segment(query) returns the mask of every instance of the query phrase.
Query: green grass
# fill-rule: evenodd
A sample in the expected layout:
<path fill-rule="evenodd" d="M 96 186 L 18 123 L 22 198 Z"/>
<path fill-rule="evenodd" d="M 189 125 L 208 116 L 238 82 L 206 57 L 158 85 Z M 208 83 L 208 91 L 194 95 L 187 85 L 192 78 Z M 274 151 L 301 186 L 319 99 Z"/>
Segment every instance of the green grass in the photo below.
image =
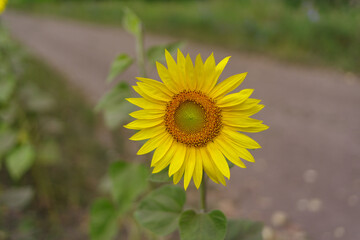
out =
<path fill-rule="evenodd" d="M 83 98 L 79 92 L 68 86 L 64 77 L 34 57 L 26 57 L 20 81 L 25 84 L 30 82 L 51 96 L 55 102 L 55 107 L 45 115 L 31 117 L 30 125 L 36 139 L 34 143 L 37 149 L 41 148 L 43 144 L 52 141 L 60 148 L 56 159 L 45 163 L 43 157 L 38 156 L 32 168 L 19 183 L 14 183 L 6 177 L 6 172 L 0 172 L 1 181 L 0 188 L 5 189 L 14 186 L 33 186 L 35 197 L 24 211 L 0 211 L 0 237 L 12 236 L 18 239 L 72 239 L 74 231 L 78 234 L 82 234 L 84 238 L 87 232 L 86 223 L 87 209 L 96 195 L 99 179 L 105 174 L 109 163 L 105 149 L 99 142 L 95 132 L 99 124 L 92 109 Z M 54 156 L 54 152 L 50 152 L 50 157 Z"/>
<path fill-rule="evenodd" d="M 181 38 L 194 39 L 205 42 L 213 43 L 239 50 L 264 54 L 284 60 L 305 63 L 311 65 L 324 65 L 347 71 L 360 72 L 360 33 L 357 26 L 360 21 L 360 8 L 343 6 L 335 8 L 326 7 L 319 9 L 319 21 L 312 22 L 308 17 L 308 7 L 304 6 L 298 7 L 292 7 L 279 0 L 253 0 L 225 1 L 154 2 L 150 3 L 135 1 L 127 2 L 126 5 L 134 9 L 143 20 L 145 26 L 148 30 L 162 34 L 170 34 Z M 17 8 L 36 13 L 80 20 L 103 24 L 121 25 L 122 11 L 125 4 L 119 1 L 85 2 L 64 2 L 57 3 L 17 5 Z"/>

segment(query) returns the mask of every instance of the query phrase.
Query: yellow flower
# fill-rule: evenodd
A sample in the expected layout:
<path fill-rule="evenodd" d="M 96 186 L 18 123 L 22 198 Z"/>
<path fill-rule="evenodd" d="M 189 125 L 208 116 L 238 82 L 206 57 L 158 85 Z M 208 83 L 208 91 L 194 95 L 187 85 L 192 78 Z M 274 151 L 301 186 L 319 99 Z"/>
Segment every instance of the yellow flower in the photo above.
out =
<path fill-rule="evenodd" d="M 2 14 L 5 9 L 7 1 L 8 0 L 0 0 L 0 16 Z"/>
<path fill-rule="evenodd" d="M 234 75 L 217 84 L 218 80 L 230 57 L 224 59 L 216 65 L 213 54 L 203 63 L 200 54 L 196 58 L 194 66 L 189 55 L 185 57 L 178 49 L 177 64 L 168 51 L 164 51 L 168 68 L 157 62 L 157 68 L 159 76 L 162 82 L 147 78 L 138 78 L 137 86 L 133 86 L 134 90 L 143 98 L 127 98 L 129 102 L 143 109 L 129 114 L 137 120 L 125 125 L 126 128 L 140 130 L 129 139 L 137 141 L 149 139 L 136 154 L 140 155 L 148 153 L 154 150 L 151 166 L 154 167 L 153 173 L 157 173 L 169 166 L 169 176 L 173 176 L 174 185 L 178 183 L 184 175 L 184 186 L 186 190 L 192 177 L 196 187 L 199 188 L 202 180 L 203 171 L 216 183 L 226 184 L 224 176 L 230 179 L 230 172 L 227 160 L 242 168 L 246 167 L 241 159 L 254 163 L 254 158 L 247 149 L 254 149 L 261 148 L 259 144 L 249 137 L 239 132 L 260 132 L 268 128 L 262 121 L 250 118 L 250 116 L 260 111 L 264 106 L 259 104 L 260 100 L 249 98 L 254 89 L 245 89 L 236 93 L 228 94 L 239 86 L 245 78 L 247 73 Z"/>

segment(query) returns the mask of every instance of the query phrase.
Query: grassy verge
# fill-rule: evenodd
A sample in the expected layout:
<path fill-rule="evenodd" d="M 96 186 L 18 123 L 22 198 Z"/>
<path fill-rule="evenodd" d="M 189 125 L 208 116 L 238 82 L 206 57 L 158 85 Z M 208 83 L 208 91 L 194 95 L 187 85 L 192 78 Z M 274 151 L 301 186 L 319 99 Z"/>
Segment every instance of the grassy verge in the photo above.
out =
<path fill-rule="evenodd" d="M 55 102 L 54 108 L 43 118 L 33 117 L 30 123 L 31 127 L 39 142 L 43 144 L 52 142 L 58 147 L 56 151 L 51 146 L 36 159 L 36 163 L 20 182 L 14 183 L 6 179 L 6 172 L 0 172 L 1 179 L 7 180 L 0 184 L 0 188 L 8 188 L 12 186 L 32 186 L 35 194 L 34 198 L 26 209 L 16 211 L 4 209 L 0 213 L 0 238 L 11 239 L 85 239 L 87 234 L 87 209 L 96 195 L 96 190 L 99 183 L 99 178 L 105 174 L 108 164 L 104 148 L 97 139 L 96 132 L 98 124 L 92 109 L 77 92 L 66 85 L 66 80 L 58 73 L 39 60 L 32 57 L 27 57 L 24 62 L 24 68 L 20 81 L 26 83 L 31 81 L 33 85 L 48 93 Z M 34 142 L 37 148 L 43 147 Z"/>
<path fill-rule="evenodd" d="M 263 53 L 281 59 L 304 63 L 329 66 L 348 71 L 360 72 L 359 60 L 360 56 L 360 33 L 357 26 L 360 21 L 360 7 L 343 7 L 333 8 L 327 7 L 320 9 L 305 5 L 298 7 L 290 7 L 280 0 L 229 1 L 222 1 L 153 2 L 151 3 L 135 1 L 126 2 L 126 5 L 134 9 L 143 20 L 147 29 L 163 34 L 170 34 L 178 37 L 195 39 L 199 41 L 214 43 L 244 51 Z M 104 24 L 121 25 L 122 11 L 125 3 L 113 1 L 93 2 L 64 2 L 58 3 L 15 5 L 17 8 L 42 14 L 63 17 Z"/>

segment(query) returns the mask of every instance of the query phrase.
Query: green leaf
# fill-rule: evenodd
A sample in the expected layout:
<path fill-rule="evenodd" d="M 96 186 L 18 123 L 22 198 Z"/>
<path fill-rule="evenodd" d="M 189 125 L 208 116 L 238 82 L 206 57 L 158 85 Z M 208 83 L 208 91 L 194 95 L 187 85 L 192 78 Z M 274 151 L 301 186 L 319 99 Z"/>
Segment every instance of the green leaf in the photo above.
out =
<path fill-rule="evenodd" d="M 227 222 L 225 215 L 219 210 L 215 210 L 209 213 L 203 213 L 197 214 L 194 210 L 189 210 L 182 213 L 179 223 L 180 227 L 180 234 L 181 240 L 224 240 L 226 232 Z"/>
<path fill-rule="evenodd" d="M 95 109 L 98 113 L 101 109 L 104 112 L 104 116 L 106 125 L 111 129 L 115 129 L 116 128 L 123 123 L 129 118 L 129 113 L 134 110 L 134 106 L 125 100 L 125 98 L 131 96 L 130 88 L 128 84 L 124 82 L 120 82 L 101 98 Z"/>
<path fill-rule="evenodd" d="M 10 175 L 14 180 L 19 180 L 32 165 L 34 161 L 35 156 L 35 152 L 32 146 L 28 144 L 26 144 L 18 147 L 6 157 L 6 165 Z"/>
<path fill-rule="evenodd" d="M 230 220 L 228 221 L 227 230 L 226 240 L 239 240 L 237 239 L 246 240 L 262 240 L 262 234 L 263 224 L 260 222 L 255 222 L 248 220 L 244 219 L 240 219 L 238 220 Z"/>
<path fill-rule="evenodd" d="M 112 239 L 115 235 L 117 231 L 118 227 L 118 215 L 117 210 L 113 204 L 107 199 L 98 199 L 92 204 L 90 212 L 90 235 L 92 240 L 108 240 Z"/>
<path fill-rule="evenodd" d="M 34 193 L 33 189 L 29 186 L 26 187 L 12 188 L 5 191 L 1 193 L 0 198 L 0 204 L 12 209 L 16 209 L 20 210 L 24 208 L 27 204 L 29 204 L 32 199 L 34 195 Z"/>
<path fill-rule="evenodd" d="M 99 102 L 95 108 L 95 111 L 99 112 L 99 111 L 118 104 L 122 102 L 124 102 L 126 97 L 130 96 L 131 93 L 129 84 L 125 82 L 120 82 L 115 86 L 102 97 Z"/>
<path fill-rule="evenodd" d="M 3 103 L 7 102 L 11 96 L 15 88 L 16 84 L 15 80 L 11 79 L 1 79 L 0 84 L 0 104 Z"/>
<path fill-rule="evenodd" d="M 147 183 L 148 172 L 146 168 L 142 165 L 134 164 L 123 162 L 115 162 L 111 164 L 110 169 L 109 168 L 112 190 L 112 194 L 115 201 L 119 207 L 122 213 L 127 211 L 133 202 L 141 194 L 142 194 L 147 187 Z"/>
<path fill-rule="evenodd" d="M 178 41 L 180 42 L 175 42 L 173 43 L 155 46 L 152 47 L 148 49 L 146 53 L 147 57 L 147 58 L 150 62 L 154 63 L 157 61 L 165 61 L 165 49 L 166 49 L 171 53 L 169 54 L 174 55 L 176 52 L 178 48 L 182 49 L 185 44 L 183 41 Z"/>
<path fill-rule="evenodd" d="M 185 203 L 186 197 L 185 193 L 183 189 L 177 186 L 171 185 L 166 185 L 154 191 L 141 201 L 135 213 L 135 217 L 140 224 L 144 227 L 150 230 L 158 235 L 165 235 L 169 234 L 175 230 L 178 226 L 178 221 L 184 205 Z"/>
<path fill-rule="evenodd" d="M 104 112 L 104 118 L 106 126 L 110 129 L 113 130 L 120 126 L 123 123 L 127 121 L 129 117 L 129 113 L 133 111 L 134 107 L 134 105 L 133 105 L 128 102 L 122 102 L 115 106 L 108 107 Z"/>
<path fill-rule="evenodd" d="M 109 83 L 113 81 L 115 77 L 122 73 L 133 63 L 133 59 L 126 54 L 119 54 L 121 55 L 117 56 L 115 60 L 114 60 L 110 69 L 110 72 L 108 76 L 107 81 Z"/>
<path fill-rule="evenodd" d="M 142 30 L 141 21 L 137 15 L 130 9 L 129 8 L 125 8 L 124 13 L 123 22 L 123 26 L 128 32 L 132 34 L 136 37 L 139 37 L 141 33 Z"/>
<path fill-rule="evenodd" d="M 0 159 L 15 145 L 17 136 L 15 132 L 10 129 L 6 128 L 7 127 L 2 127 L 0 130 Z"/>
<path fill-rule="evenodd" d="M 148 179 L 149 181 L 161 183 L 170 182 L 172 182 L 172 177 L 169 177 L 168 174 L 169 167 L 166 167 L 165 169 L 158 173 L 152 174 L 151 173 Z"/>

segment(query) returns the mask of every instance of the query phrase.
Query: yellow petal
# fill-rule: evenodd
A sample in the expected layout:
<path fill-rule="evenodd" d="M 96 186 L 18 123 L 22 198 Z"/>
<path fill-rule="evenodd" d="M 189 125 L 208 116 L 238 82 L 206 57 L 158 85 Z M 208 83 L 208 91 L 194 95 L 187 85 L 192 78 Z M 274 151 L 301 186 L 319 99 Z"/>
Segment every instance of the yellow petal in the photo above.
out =
<path fill-rule="evenodd" d="M 261 147 L 256 141 L 249 137 L 241 133 L 233 131 L 230 129 L 226 127 L 223 127 L 222 132 L 224 134 L 234 141 L 238 143 L 238 145 L 244 148 L 250 149 L 254 149 L 261 148 Z"/>
<path fill-rule="evenodd" d="M 213 89 L 216 84 L 215 75 L 215 61 L 213 53 L 206 59 L 204 66 L 204 76 L 202 80 L 203 82 L 202 86 L 201 91 L 207 94 Z"/>
<path fill-rule="evenodd" d="M 139 130 L 143 129 L 148 128 L 154 127 L 163 123 L 164 119 L 162 118 L 158 118 L 156 119 L 140 119 L 133 121 L 126 125 L 124 125 L 125 128 Z"/>
<path fill-rule="evenodd" d="M 209 94 L 213 99 L 217 99 L 217 98 L 221 97 L 237 88 L 243 81 L 245 78 L 247 74 L 248 73 L 241 73 L 243 74 L 238 74 L 230 77 L 226 79 L 214 87 L 210 93 Z"/>
<path fill-rule="evenodd" d="M 177 49 L 177 66 L 178 74 L 181 74 L 182 76 L 183 77 L 185 73 L 185 65 L 186 63 L 185 58 L 183 54 L 180 50 L 181 49 Z"/>
<path fill-rule="evenodd" d="M 235 127 L 226 126 L 230 129 L 234 131 L 246 132 L 253 133 L 260 132 L 268 129 L 269 127 L 267 125 L 263 124 L 258 124 L 253 126 L 247 127 L 243 127 L 239 126 Z"/>
<path fill-rule="evenodd" d="M 165 49 L 165 55 L 166 61 L 168 68 L 172 68 L 175 69 L 177 68 L 175 60 L 173 58 L 167 49 Z"/>
<path fill-rule="evenodd" d="M 230 56 L 229 56 L 225 58 L 218 63 L 215 69 L 215 82 L 217 82 L 219 77 L 223 71 L 228 62 L 230 58 Z"/>
<path fill-rule="evenodd" d="M 230 172 L 228 164 L 225 158 L 221 152 L 213 142 L 209 142 L 206 147 L 212 159 L 216 166 L 225 177 L 230 178 Z"/>
<path fill-rule="evenodd" d="M 185 69 L 185 58 L 183 54 L 178 47 L 177 52 L 177 62 L 178 68 L 182 70 L 184 73 Z"/>
<path fill-rule="evenodd" d="M 225 115 L 229 117 L 235 118 L 239 118 L 248 117 L 253 115 L 257 113 L 264 108 L 264 105 L 260 104 L 259 105 L 255 105 L 254 107 L 248 109 L 237 111 L 223 111 L 223 116 L 225 116 Z"/>
<path fill-rule="evenodd" d="M 188 155 L 187 159 L 185 159 L 185 169 L 184 182 L 184 186 L 185 190 L 186 190 L 188 186 L 193 175 L 196 161 L 196 149 L 193 147 L 192 147 L 186 151 L 189 152 Z"/>
<path fill-rule="evenodd" d="M 155 98 L 151 97 L 150 96 L 150 95 L 145 92 L 140 88 L 138 87 L 140 86 L 132 86 L 133 89 L 141 96 L 148 101 L 152 103 L 158 104 L 162 104 L 165 105 L 166 103 L 165 101 L 159 100 Z"/>
<path fill-rule="evenodd" d="M 164 125 L 160 125 L 154 127 L 143 129 L 138 132 L 131 137 L 130 136 L 130 140 L 138 141 L 143 140 L 149 139 L 154 137 L 162 133 L 166 130 Z"/>
<path fill-rule="evenodd" d="M 218 178 L 217 180 L 216 172 L 214 164 L 209 155 L 206 149 L 206 147 L 202 147 L 204 148 L 199 148 L 198 150 L 200 154 L 202 161 L 204 170 L 211 180 L 217 183 L 219 183 Z"/>
<path fill-rule="evenodd" d="M 196 148 L 195 155 L 196 153 L 195 160 L 196 160 L 195 167 L 194 171 L 193 176 L 194 183 L 197 189 L 200 187 L 202 181 L 203 169 L 202 159 L 200 153 L 201 152 L 197 149 Z"/>
<path fill-rule="evenodd" d="M 248 99 L 251 94 L 253 93 L 254 89 L 245 89 L 241 91 L 240 92 L 227 95 L 221 98 L 217 101 L 217 106 L 224 108 L 225 107 L 229 107 L 241 104 L 242 103 L 247 99 Z"/>
<path fill-rule="evenodd" d="M 217 173 L 215 173 L 217 178 L 219 182 L 225 186 L 226 186 L 226 182 L 224 176 L 220 171 L 219 169 L 215 167 L 215 172 Z"/>
<path fill-rule="evenodd" d="M 183 90 L 183 85 L 179 76 L 179 68 L 178 66 L 172 57 L 170 53 L 166 50 L 165 51 L 165 56 L 167 64 L 168 72 L 169 75 L 172 79 L 176 87 L 177 92 Z"/>
<path fill-rule="evenodd" d="M 229 107 L 226 107 L 222 108 L 222 111 L 227 111 L 231 112 L 236 111 L 241 111 L 249 109 L 255 106 L 261 102 L 262 101 L 258 99 L 254 99 L 250 98 L 241 103 L 241 104 Z"/>
<path fill-rule="evenodd" d="M 202 59 L 200 54 L 198 54 L 196 58 L 194 71 L 196 86 L 196 90 L 201 90 L 204 83 L 204 65 L 202 61 Z"/>
<path fill-rule="evenodd" d="M 185 169 L 185 164 L 183 164 L 179 170 L 174 174 L 173 179 L 173 183 L 176 184 L 180 181 L 184 173 Z"/>
<path fill-rule="evenodd" d="M 140 82 L 137 83 L 139 87 L 144 93 L 153 98 L 157 100 L 163 101 L 167 102 L 167 101 L 171 100 L 171 97 L 156 87 L 153 87 L 152 85 Z"/>
<path fill-rule="evenodd" d="M 178 91 L 178 85 L 174 80 L 170 74 L 167 68 L 160 63 L 158 62 L 156 62 L 156 65 L 159 77 L 170 91 L 176 94 Z"/>
<path fill-rule="evenodd" d="M 238 155 L 231 144 L 228 143 L 230 142 L 225 142 L 222 138 L 221 140 L 221 136 L 218 136 L 214 141 L 214 142 L 220 151 L 224 154 L 227 159 L 236 165 L 242 168 L 246 168 L 245 164 L 240 160 Z M 236 146 L 235 147 L 236 149 Z"/>
<path fill-rule="evenodd" d="M 179 48 L 177 51 L 177 72 L 172 73 L 173 78 L 176 78 L 177 80 L 178 85 L 179 85 L 181 90 L 186 89 L 188 89 L 186 78 L 185 65 L 185 58 Z"/>
<path fill-rule="evenodd" d="M 249 109 L 247 109 L 240 112 L 242 112 L 246 115 L 249 116 L 253 115 L 257 113 L 263 109 L 266 106 L 262 104 L 259 104 Z"/>
<path fill-rule="evenodd" d="M 170 177 L 180 169 L 184 162 L 185 157 L 186 153 L 186 145 L 185 145 L 181 143 L 178 143 L 174 146 L 176 147 L 176 151 L 170 165 L 169 172 L 169 177 Z"/>
<path fill-rule="evenodd" d="M 186 84 L 190 90 L 195 90 L 196 88 L 196 82 L 194 74 L 194 67 L 191 59 L 189 55 L 189 53 L 186 57 L 185 61 L 185 65 L 186 79 L 187 84 Z"/>
<path fill-rule="evenodd" d="M 163 158 L 159 160 L 156 164 L 151 164 L 156 166 L 154 168 L 152 172 L 153 173 L 157 173 L 163 170 L 170 164 L 173 157 L 176 149 L 171 146 L 169 150 L 164 156 Z"/>
<path fill-rule="evenodd" d="M 261 124 L 263 121 L 255 119 L 250 118 L 246 116 L 231 116 L 230 114 L 224 113 L 223 112 L 222 120 L 223 124 L 228 126 L 237 127 L 252 127 Z"/>
<path fill-rule="evenodd" d="M 151 163 L 151 167 L 153 167 L 158 161 L 162 159 L 169 150 L 173 142 L 173 137 L 169 134 L 167 134 L 164 139 L 163 143 L 159 146 L 158 146 L 153 155 L 152 161 Z"/>
<path fill-rule="evenodd" d="M 166 104 L 160 104 L 152 102 L 149 101 L 143 98 L 126 98 L 126 100 L 135 105 L 144 109 L 152 109 L 165 110 L 166 106 Z"/>
<path fill-rule="evenodd" d="M 160 118 L 164 116 L 165 115 L 165 111 L 161 110 L 149 109 L 151 110 L 140 110 L 130 113 L 129 115 L 134 118 L 141 119 L 151 119 Z"/>
<path fill-rule="evenodd" d="M 158 147 L 164 142 L 166 136 L 169 135 L 167 132 L 163 132 L 163 133 L 156 136 L 150 139 L 141 147 L 137 153 L 137 155 L 143 155 L 148 153 L 152 151 Z"/>
<path fill-rule="evenodd" d="M 240 157 L 241 158 L 247 161 L 251 162 L 255 162 L 255 160 L 251 153 L 246 149 L 244 148 L 238 148 L 236 149 Z"/>
<path fill-rule="evenodd" d="M 157 81 L 152 79 L 146 78 L 137 77 L 136 79 L 138 79 L 138 80 L 150 85 L 158 89 L 159 89 L 166 94 L 171 97 L 173 94 L 166 86 L 166 85 L 161 82 Z"/>
<path fill-rule="evenodd" d="M 237 146 L 232 149 L 235 150 L 237 154 L 240 158 L 250 162 L 255 162 L 255 160 L 254 158 L 248 150 L 240 146 L 239 143 L 230 138 L 224 134 L 223 134 L 219 136 L 221 139 L 224 139 L 224 143 L 225 142 L 232 145 Z"/>
<path fill-rule="evenodd" d="M 204 147 L 200 152 L 203 158 L 203 166 L 205 171 L 211 180 L 212 180 L 216 183 L 221 183 L 224 185 L 226 185 L 226 183 L 225 179 L 223 175 L 220 171 L 216 166 L 212 158 L 208 152 L 206 147 Z"/>

